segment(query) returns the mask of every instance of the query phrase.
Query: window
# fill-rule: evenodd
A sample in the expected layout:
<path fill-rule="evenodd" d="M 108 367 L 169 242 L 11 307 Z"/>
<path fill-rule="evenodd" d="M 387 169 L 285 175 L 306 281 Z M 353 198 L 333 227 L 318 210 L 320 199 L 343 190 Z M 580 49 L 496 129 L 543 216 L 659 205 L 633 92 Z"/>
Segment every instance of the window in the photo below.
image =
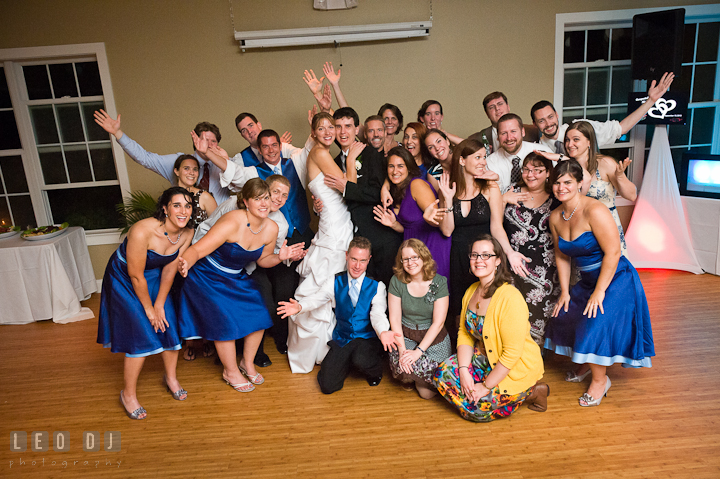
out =
<path fill-rule="evenodd" d="M 632 19 L 634 15 L 662 9 L 633 10 L 590 12 L 557 15 L 556 28 L 555 106 L 562 114 L 564 122 L 585 118 L 601 121 L 624 118 L 627 114 L 628 92 L 648 89 L 645 81 L 631 80 L 631 66 Z M 719 117 L 720 113 L 720 82 L 718 78 L 718 48 L 720 32 L 720 5 L 686 6 L 683 70 L 681 76 L 674 81 L 671 90 L 685 92 L 690 100 L 687 125 L 669 126 L 669 139 L 677 171 L 683 152 L 689 150 L 720 153 Z M 643 167 L 654 129 L 640 125 L 611 145 L 603 145 L 602 152 L 617 159 L 628 157 L 634 159 L 628 175 L 637 186 L 641 184 Z M 629 203 L 618 197 L 618 205 Z"/>
<path fill-rule="evenodd" d="M 102 44 L 0 50 L 2 64 L 0 84 L 0 184 L 0 221 L 15 224 L 22 227 L 67 222 L 92 232 L 88 239 L 89 245 L 117 241 L 120 219 L 115 209 L 116 204 L 122 202 L 122 190 L 129 191 L 129 186 L 122 151 L 111 142 L 109 135 L 94 123 L 93 112 L 99 108 L 115 113 L 105 52 Z M 106 233 L 105 239 L 92 241 L 90 236 Z"/>

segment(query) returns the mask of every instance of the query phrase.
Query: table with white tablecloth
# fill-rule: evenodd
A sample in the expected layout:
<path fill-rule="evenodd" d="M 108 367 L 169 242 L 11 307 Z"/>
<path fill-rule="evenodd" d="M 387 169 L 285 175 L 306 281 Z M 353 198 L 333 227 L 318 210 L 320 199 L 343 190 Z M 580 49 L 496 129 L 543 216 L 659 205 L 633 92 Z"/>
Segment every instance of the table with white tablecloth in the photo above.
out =
<path fill-rule="evenodd" d="M 0 324 L 25 324 L 37 321 L 50 319 L 58 323 L 66 323 L 95 317 L 91 310 L 81 306 L 80 301 L 87 299 L 98 289 L 89 255 L 84 229 L 80 227 L 71 227 L 60 235 L 39 241 L 30 241 L 23 239 L 18 235 L 8 238 L 0 239 Z"/>

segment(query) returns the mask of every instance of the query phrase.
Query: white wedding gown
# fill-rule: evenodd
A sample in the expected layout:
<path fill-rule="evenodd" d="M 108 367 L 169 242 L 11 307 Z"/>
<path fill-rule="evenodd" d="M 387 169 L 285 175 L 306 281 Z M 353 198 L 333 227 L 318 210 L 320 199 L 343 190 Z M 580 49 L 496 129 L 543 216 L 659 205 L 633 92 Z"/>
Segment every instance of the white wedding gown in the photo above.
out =
<path fill-rule="evenodd" d="M 295 293 L 295 299 L 303 304 L 303 309 L 288 322 L 289 331 L 288 342 L 288 357 L 292 373 L 308 373 L 312 371 L 315 364 L 320 364 L 329 350 L 327 343 L 331 340 L 336 321 L 332 308 L 334 293 L 334 280 L 336 274 L 346 269 L 346 252 L 353 237 L 353 226 L 350 215 L 340 193 L 324 185 L 324 176 L 321 172 L 308 185 L 312 194 L 323 202 L 318 231 L 313 239 L 306 256 L 296 269 L 301 277 L 299 285 Z"/>

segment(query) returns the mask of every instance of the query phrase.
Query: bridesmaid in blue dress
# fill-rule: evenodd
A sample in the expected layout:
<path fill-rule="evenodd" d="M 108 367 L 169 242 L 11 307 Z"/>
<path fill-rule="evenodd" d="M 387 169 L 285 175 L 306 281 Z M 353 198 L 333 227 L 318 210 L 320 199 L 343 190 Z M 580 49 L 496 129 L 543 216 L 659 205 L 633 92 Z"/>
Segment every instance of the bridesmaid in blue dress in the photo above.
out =
<path fill-rule="evenodd" d="M 165 381 L 168 389 L 176 400 L 185 400 L 188 394 L 180 385 L 176 376 L 176 367 L 180 342 L 175 311 L 172 301 L 166 301 L 178 267 L 178 256 L 190 245 L 193 234 L 190 220 L 193 212 L 192 195 L 182 187 L 172 187 L 164 192 L 158 202 L 154 216 L 137 222 L 131 227 L 125 240 L 110 258 L 104 275 L 98 326 L 97 342 L 111 348 L 112 352 L 126 352 L 124 364 L 124 388 L 120 393 L 120 399 L 127 414 L 132 419 L 144 419 L 148 413 L 139 403 L 136 393 L 137 381 L 146 356 L 161 353 L 165 368 Z"/>
<path fill-rule="evenodd" d="M 186 278 L 180 294 L 179 307 L 179 327 L 181 336 L 185 339 L 203 338 L 214 341 L 218 355 L 224 367 L 222 378 L 238 392 L 250 392 L 265 381 L 262 375 L 256 371 L 253 360 L 263 336 L 264 330 L 272 326 L 272 321 L 255 282 L 245 269 L 247 263 L 256 262 L 259 267 L 270 268 L 289 258 L 299 256 L 305 243 L 299 243 L 288 247 L 285 241 L 277 255 L 273 253 L 278 233 L 278 225 L 267 217 L 270 210 L 269 186 L 259 177 L 248 181 L 238 195 L 238 210 L 231 211 L 222 216 L 201 240 L 187 249 L 179 260 L 178 270 Z M 236 358 L 235 339 L 244 338 L 243 358 L 238 365 Z"/>
<path fill-rule="evenodd" d="M 573 362 L 583 365 L 571 375 L 570 382 L 580 382 L 590 371 L 592 380 L 586 393 L 579 398 L 579 405 L 585 407 L 599 405 L 612 384 L 606 373 L 607 367 L 619 362 L 625 367 L 651 367 L 651 358 L 655 353 L 648 307 L 643 287 L 636 271 L 627 259 L 621 255 L 620 238 L 610 211 L 599 201 L 584 195 L 582 191 L 583 167 L 573 159 L 559 163 L 555 168 L 552 179 L 554 196 L 563 204 L 550 214 L 550 227 L 555 244 L 555 254 L 561 291 L 546 337 L 545 346 L 559 354 L 571 357 Z M 574 258 L 582 279 L 570 290 L 570 258 Z"/>

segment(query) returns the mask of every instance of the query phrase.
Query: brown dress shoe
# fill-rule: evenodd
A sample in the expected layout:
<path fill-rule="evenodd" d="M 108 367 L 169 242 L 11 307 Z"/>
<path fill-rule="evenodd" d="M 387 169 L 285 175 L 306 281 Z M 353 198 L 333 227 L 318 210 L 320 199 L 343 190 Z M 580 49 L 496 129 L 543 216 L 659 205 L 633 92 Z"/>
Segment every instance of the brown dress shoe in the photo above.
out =
<path fill-rule="evenodd" d="M 529 409 L 538 412 L 545 412 L 547 409 L 547 398 L 550 394 L 549 386 L 545 383 L 538 383 L 534 386 L 533 391 L 529 397 L 525 401 Z"/>

